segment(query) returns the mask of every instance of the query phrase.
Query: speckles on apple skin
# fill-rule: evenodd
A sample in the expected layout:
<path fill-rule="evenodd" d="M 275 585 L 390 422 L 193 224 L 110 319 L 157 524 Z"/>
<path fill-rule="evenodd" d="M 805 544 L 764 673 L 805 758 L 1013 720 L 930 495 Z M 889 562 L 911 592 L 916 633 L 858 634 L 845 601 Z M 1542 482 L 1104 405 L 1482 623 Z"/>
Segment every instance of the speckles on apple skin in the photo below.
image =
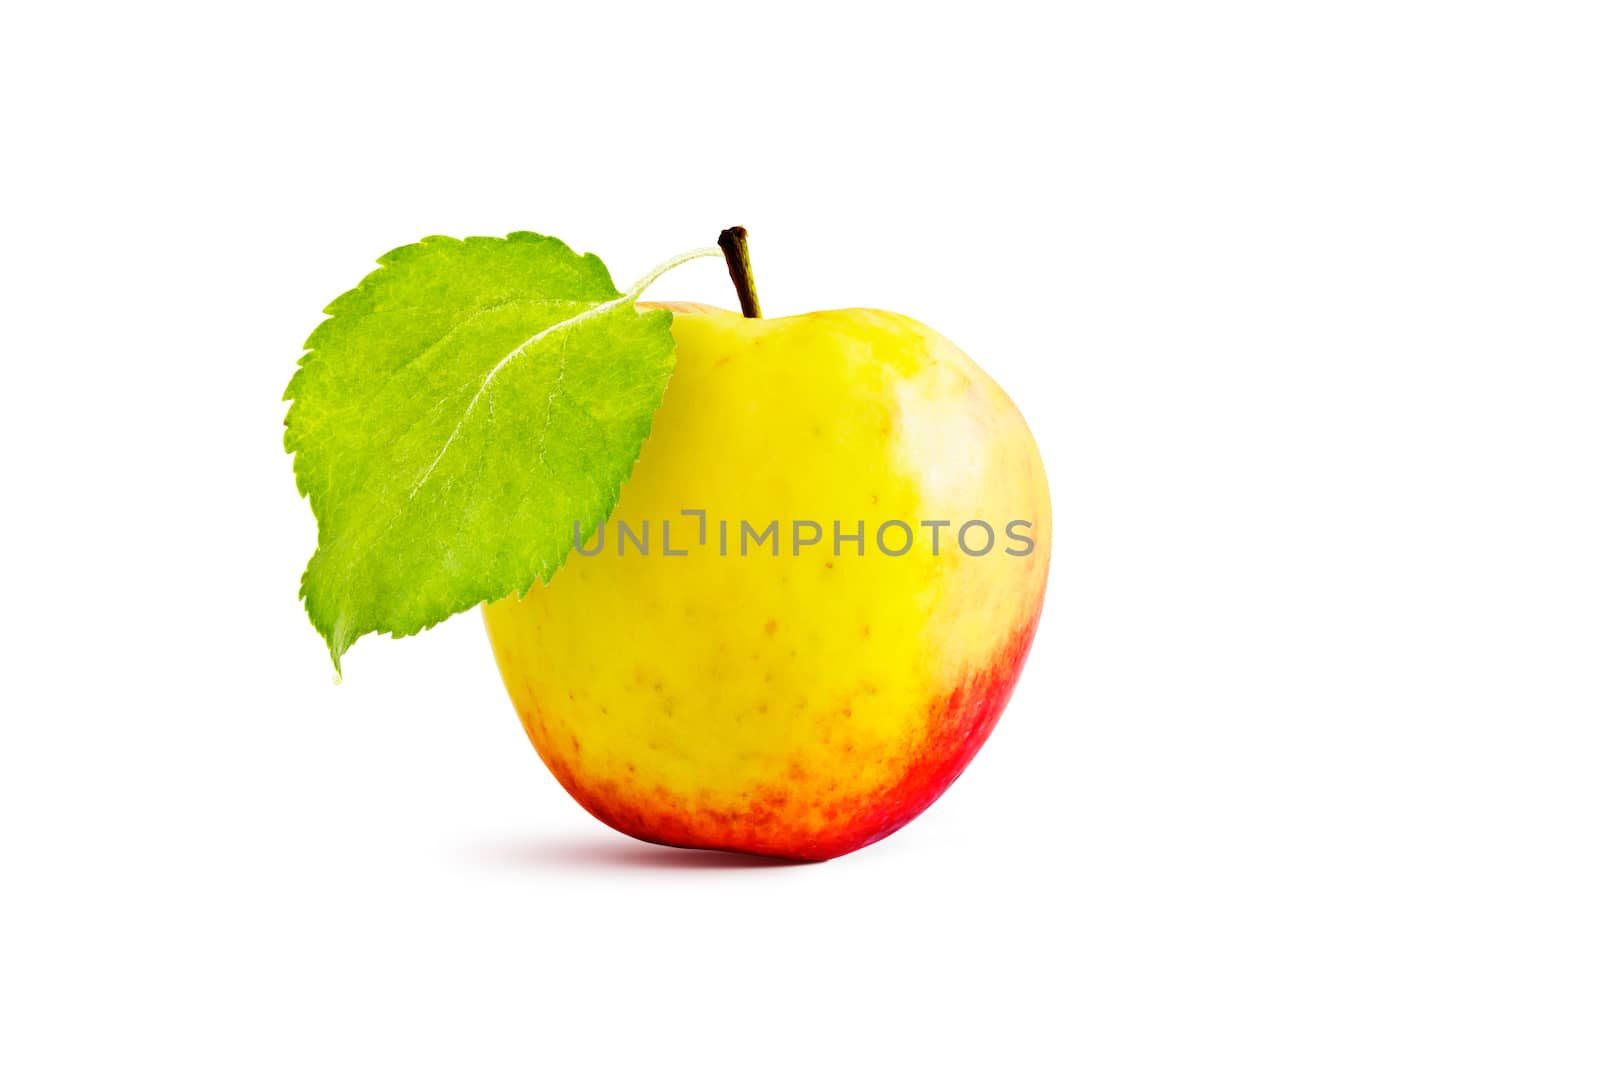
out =
<path fill-rule="evenodd" d="M 809 765 L 792 760 L 781 769 L 781 784 L 761 786 L 732 802 L 704 793 L 684 795 L 659 785 L 641 791 L 634 783 L 636 767 L 630 762 L 620 777 L 598 776 L 589 769 L 577 773 L 574 763 L 582 754 L 574 741 L 570 758 L 545 730 L 525 718 L 529 735 L 551 772 L 578 803 L 602 822 L 639 839 L 674 846 L 738 851 L 817 862 L 849 853 L 892 834 L 925 810 L 956 780 L 991 733 L 1011 695 L 1031 647 L 1038 620 L 1038 611 L 989 662 L 927 706 L 927 732 L 912 751 L 878 753 L 882 759 L 899 763 L 891 785 L 864 793 L 829 764 Z M 855 757 L 859 739 L 838 735 L 826 749 Z M 843 706 L 834 719 L 850 719 L 851 707 Z"/>

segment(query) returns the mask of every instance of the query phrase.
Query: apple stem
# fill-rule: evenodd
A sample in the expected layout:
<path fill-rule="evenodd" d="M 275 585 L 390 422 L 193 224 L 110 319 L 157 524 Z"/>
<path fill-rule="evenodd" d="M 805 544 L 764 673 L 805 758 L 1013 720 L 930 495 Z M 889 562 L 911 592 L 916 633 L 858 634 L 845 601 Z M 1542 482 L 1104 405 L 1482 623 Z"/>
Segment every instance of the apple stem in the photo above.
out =
<path fill-rule="evenodd" d="M 742 313 L 747 318 L 760 318 L 761 314 L 751 268 L 746 231 L 741 225 L 722 230 L 717 243 L 721 249 L 738 296 Z"/>

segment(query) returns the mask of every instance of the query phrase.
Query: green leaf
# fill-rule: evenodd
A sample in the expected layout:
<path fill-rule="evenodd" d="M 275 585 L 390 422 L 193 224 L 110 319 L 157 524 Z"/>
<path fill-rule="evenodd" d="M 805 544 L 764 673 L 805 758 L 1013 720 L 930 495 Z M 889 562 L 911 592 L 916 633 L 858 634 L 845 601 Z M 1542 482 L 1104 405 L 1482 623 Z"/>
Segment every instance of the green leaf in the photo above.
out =
<path fill-rule="evenodd" d="M 452 615 L 548 580 L 571 552 L 576 521 L 585 540 L 611 512 L 649 431 L 675 362 L 670 312 L 636 308 L 638 290 L 620 294 L 597 256 L 579 256 L 557 239 L 520 231 L 503 239 L 430 237 L 386 254 L 375 271 L 328 307 L 287 390 L 286 449 L 293 453 L 296 481 L 318 520 L 318 546 L 302 579 L 301 596 L 335 663 L 363 633 L 413 634 Z"/>

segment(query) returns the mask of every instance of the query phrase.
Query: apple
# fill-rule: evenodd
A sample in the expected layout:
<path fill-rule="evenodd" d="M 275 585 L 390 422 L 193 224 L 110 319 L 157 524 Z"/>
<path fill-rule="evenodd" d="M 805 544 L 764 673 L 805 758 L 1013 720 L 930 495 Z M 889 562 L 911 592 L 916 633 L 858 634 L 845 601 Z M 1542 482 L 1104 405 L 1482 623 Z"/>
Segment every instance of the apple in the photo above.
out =
<path fill-rule="evenodd" d="M 584 809 L 620 832 L 661 844 L 823 861 L 879 840 L 912 821 L 951 785 L 989 737 L 1018 680 L 1040 617 L 1050 555 L 1050 503 L 1040 451 L 1008 395 L 951 342 L 907 316 L 858 308 L 763 320 L 696 304 L 666 304 L 674 313 L 677 367 L 642 453 L 610 519 L 546 584 L 483 608 L 501 675 L 529 738 L 551 772 Z"/>

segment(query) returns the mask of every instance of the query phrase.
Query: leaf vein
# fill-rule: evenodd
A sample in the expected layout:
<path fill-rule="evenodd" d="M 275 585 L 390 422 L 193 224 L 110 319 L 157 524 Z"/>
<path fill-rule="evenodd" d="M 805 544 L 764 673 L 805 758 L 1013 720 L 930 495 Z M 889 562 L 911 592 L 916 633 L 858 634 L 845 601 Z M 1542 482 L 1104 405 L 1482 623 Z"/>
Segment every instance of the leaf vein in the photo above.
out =
<path fill-rule="evenodd" d="M 577 315 L 546 327 L 524 340 L 498 361 L 489 371 L 469 402 L 466 409 L 437 454 L 412 487 L 408 497 L 413 499 L 429 479 L 456 440 L 478 404 L 503 369 L 534 345 L 552 335 L 566 330 L 630 302 L 634 297 L 631 293 L 596 305 Z"/>

